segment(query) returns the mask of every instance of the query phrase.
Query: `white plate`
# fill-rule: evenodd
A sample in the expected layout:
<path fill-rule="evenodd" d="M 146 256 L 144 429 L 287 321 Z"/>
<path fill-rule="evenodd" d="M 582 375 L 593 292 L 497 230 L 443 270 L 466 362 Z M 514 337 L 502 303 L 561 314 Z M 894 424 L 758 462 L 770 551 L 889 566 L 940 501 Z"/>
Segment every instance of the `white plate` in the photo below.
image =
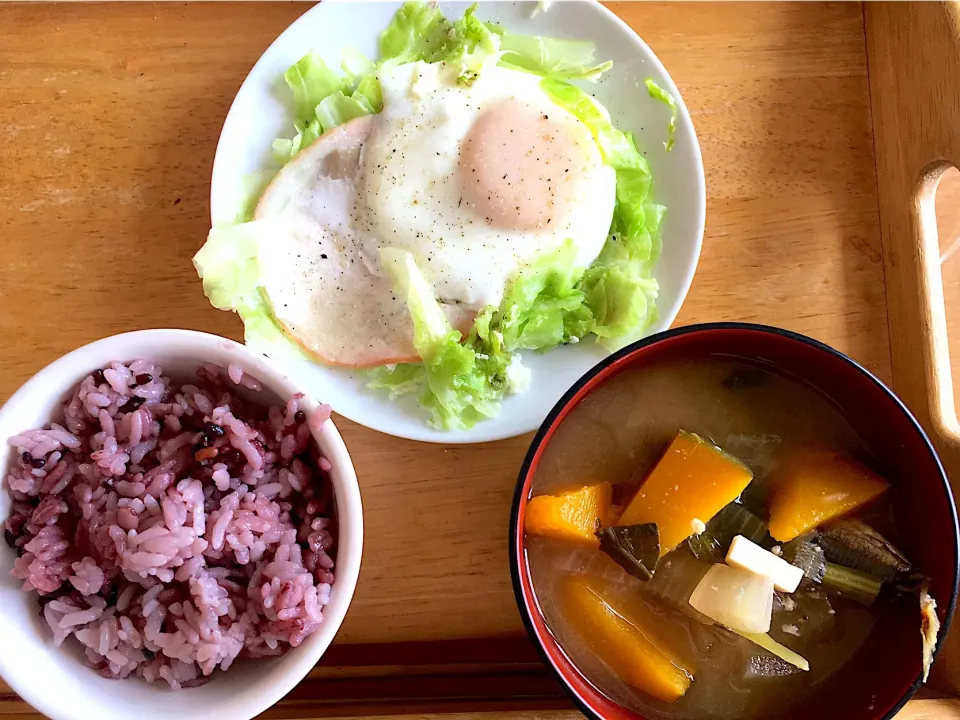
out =
<path fill-rule="evenodd" d="M 606 106 L 618 128 L 633 131 L 653 170 L 655 200 L 668 208 L 662 227 L 663 251 L 654 273 L 660 284 L 659 317 L 649 333 L 668 329 L 676 316 L 690 286 L 700 252 L 705 218 L 705 183 L 700 150 L 690 116 L 671 78 L 653 52 L 624 22 L 596 2 L 572 1 L 555 3 L 548 12 L 531 17 L 536 2 L 482 2 L 477 14 L 483 19 L 497 21 L 512 32 L 594 41 L 598 60 L 613 60 L 614 66 L 597 84 L 583 85 Z M 242 85 L 226 118 L 216 153 L 211 186 L 211 213 L 214 224 L 228 222 L 237 215 L 249 186 L 250 175 L 271 167 L 271 143 L 277 136 L 291 136 L 290 94 L 282 79 L 285 70 L 311 49 L 319 50 L 330 65 L 338 68 L 341 51 L 351 46 L 375 58 L 379 35 L 401 3 L 326 0 L 299 17 L 265 52 Z M 412 396 L 393 403 L 383 394 L 366 389 L 362 376 L 346 369 L 327 367 L 273 348 L 256 348 L 274 357 L 341 415 L 368 427 L 396 436 L 431 442 L 474 443 L 511 437 L 536 429 L 562 394 L 606 353 L 591 343 L 562 347 L 545 354 L 526 353 L 523 360 L 533 370 L 530 391 L 504 400 L 500 417 L 482 422 L 469 431 L 449 432 L 432 429 Z M 675 147 L 669 154 L 664 151 L 669 109 L 649 96 L 643 82 L 649 77 L 674 95 L 679 107 Z M 439 5 L 448 18 L 458 17 L 471 3 L 442 1 Z"/>

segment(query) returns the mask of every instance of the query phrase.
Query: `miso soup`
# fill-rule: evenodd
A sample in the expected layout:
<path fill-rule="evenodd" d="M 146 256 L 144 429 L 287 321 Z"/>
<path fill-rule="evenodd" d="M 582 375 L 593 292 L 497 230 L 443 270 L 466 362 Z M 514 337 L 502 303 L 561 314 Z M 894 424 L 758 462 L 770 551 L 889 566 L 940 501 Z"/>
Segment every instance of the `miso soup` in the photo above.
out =
<path fill-rule="evenodd" d="M 920 630 L 922 600 L 927 603 L 928 650 L 939 626 L 929 603 L 924 578 L 900 552 L 890 506 L 889 485 L 867 447 L 831 403 L 816 390 L 772 368 L 725 356 L 627 369 L 593 391 L 561 422 L 537 466 L 525 515 L 527 560 L 537 601 L 550 632 L 581 674 L 608 698 L 651 719 L 769 718 L 786 716 L 796 700 L 811 694 L 853 657 L 877 624 L 902 623 Z"/>

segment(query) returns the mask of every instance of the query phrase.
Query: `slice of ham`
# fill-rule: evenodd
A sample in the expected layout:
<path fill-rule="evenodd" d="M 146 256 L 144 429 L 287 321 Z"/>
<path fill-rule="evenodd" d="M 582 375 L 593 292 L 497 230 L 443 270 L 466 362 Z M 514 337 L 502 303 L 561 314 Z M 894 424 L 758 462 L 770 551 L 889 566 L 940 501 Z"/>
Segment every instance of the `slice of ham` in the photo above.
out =
<path fill-rule="evenodd" d="M 390 278 L 371 274 L 360 256 L 361 240 L 356 230 L 355 213 L 363 205 L 356 200 L 361 183 L 363 146 L 375 126 L 376 119 L 371 116 L 354 119 L 324 134 L 283 168 L 264 193 L 255 211 L 256 220 L 268 220 L 276 226 L 275 235 L 258 257 L 263 289 L 275 316 L 291 337 L 326 364 L 361 368 L 420 360 L 413 345 L 413 326 L 403 297 L 395 292 Z M 472 325 L 474 313 L 454 305 L 443 306 L 452 325 L 465 333 Z"/>

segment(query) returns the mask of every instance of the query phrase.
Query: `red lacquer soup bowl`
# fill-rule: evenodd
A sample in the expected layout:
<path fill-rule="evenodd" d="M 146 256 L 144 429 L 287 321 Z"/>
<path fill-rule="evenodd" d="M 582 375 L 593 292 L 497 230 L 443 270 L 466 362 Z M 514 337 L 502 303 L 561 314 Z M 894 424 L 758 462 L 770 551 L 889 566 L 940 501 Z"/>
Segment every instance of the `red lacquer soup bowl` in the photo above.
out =
<path fill-rule="evenodd" d="M 810 338 L 776 328 L 740 323 L 719 323 L 684 327 L 657 334 L 631 345 L 605 359 L 580 379 L 555 406 L 534 438 L 519 475 L 511 520 L 510 552 L 512 576 L 518 605 L 529 635 L 578 707 L 590 718 L 642 720 L 642 716 L 607 698 L 575 667 L 548 628 L 539 607 L 528 562 L 523 531 L 525 512 L 537 466 L 557 428 L 580 401 L 623 370 L 642 370 L 649 365 L 724 356 L 766 364 L 816 389 L 834 405 L 869 449 L 892 484 L 891 505 L 903 552 L 931 579 L 930 592 L 936 598 L 942 627 L 939 638 L 945 638 L 956 602 L 958 577 L 958 536 L 957 513 L 944 470 L 928 438 L 908 409 L 883 383 L 848 357 Z M 880 621 L 854 656 L 802 698 L 792 698 L 778 708 L 777 718 L 842 718 L 846 720 L 876 720 L 893 717 L 921 684 L 920 627 Z"/>

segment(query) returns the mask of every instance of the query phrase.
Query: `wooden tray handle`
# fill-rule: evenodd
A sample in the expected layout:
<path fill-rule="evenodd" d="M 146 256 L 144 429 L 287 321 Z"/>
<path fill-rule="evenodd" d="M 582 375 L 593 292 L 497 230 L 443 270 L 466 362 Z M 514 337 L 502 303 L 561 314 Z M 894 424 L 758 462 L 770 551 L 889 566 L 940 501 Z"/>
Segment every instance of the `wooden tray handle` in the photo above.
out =
<path fill-rule="evenodd" d="M 960 167 L 960 2 L 901 3 L 865 3 L 864 8 L 876 151 L 878 189 L 894 388 L 917 415 L 939 449 L 956 491 L 960 478 L 960 429 L 954 399 L 934 199 L 941 174 L 952 165 Z M 960 353 L 960 338 L 955 339 L 954 352 Z"/>
<path fill-rule="evenodd" d="M 881 230 L 894 388 L 916 415 L 937 448 L 949 476 L 956 497 L 960 488 L 960 427 L 955 406 L 934 198 L 942 173 L 952 165 L 960 168 L 960 3 L 950 0 L 943 2 L 864 3 L 864 11 L 874 131 Z M 932 681 L 938 686 L 954 693 L 960 692 L 960 623 L 955 623 L 936 664 Z M 960 353 L 960 338 L 955 338 L 953 352 Z"/>
<path fill-rule="evenodd" d="M 922 381 L 925 388 L 926 400 L 927 429 L 941 444 L 950 447 L 954 453 L 960 448 L 960 424 L 956 408 L 941 267 L 941 256 L 935 203 L 936 193 L 943 173 L 953 165 L 946 162 L 936 161 L 923 171 L 915 188 L 911 211 L 911 232 L 914 249 L 914 269 L 920 306 L 917 330 L 921 338 L 918 348 L 922 354 Z M 954 339 L 953 352 L 960 353 L 960 336 Z M 894 383 L 898 387 L 898 378 L 895 372 Z"/>

